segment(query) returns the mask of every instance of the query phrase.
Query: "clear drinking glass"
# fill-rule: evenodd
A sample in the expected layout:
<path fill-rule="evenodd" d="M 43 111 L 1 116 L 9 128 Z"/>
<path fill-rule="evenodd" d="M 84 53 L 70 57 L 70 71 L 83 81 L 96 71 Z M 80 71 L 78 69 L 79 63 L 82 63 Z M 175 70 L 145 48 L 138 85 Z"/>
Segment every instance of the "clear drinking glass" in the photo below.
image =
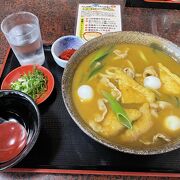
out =
<path fill-rule="evenodd" d="M 15 13 L 8 16 L 2 21 L 1 25 L 1 29 L 10 45 L 20 64 L 21 65 L 33 64 L 37 64 L 41 65 L 44 63 L 45 59 L 42 40 L 40 31 L 39 22 L 38 18 L 33 14 L 29 12 L 17 12 L 19 13 Z"/>

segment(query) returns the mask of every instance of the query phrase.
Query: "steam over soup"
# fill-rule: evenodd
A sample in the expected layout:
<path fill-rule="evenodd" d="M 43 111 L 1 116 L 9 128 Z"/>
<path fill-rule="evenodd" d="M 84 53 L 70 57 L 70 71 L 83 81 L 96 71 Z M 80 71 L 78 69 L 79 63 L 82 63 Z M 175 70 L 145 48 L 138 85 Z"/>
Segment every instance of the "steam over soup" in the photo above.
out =
<path fill-rule="evenodd" d="M 133 44 L 121 44 L 111 47 L 104 47 L 92 53 L 85 58 L 78 67 L 75 73 L 73 80 L 72 91 L 73 101 L 78 112 L 84 121 L 97 133 L 113 142 L 122 144 L 128 147 L 138 148 L 144 148 L 157 146 L 174 140 L 180 136 L 180 64 L 162 51 L 154 45 L 148 47 L 143 45 Z"/>

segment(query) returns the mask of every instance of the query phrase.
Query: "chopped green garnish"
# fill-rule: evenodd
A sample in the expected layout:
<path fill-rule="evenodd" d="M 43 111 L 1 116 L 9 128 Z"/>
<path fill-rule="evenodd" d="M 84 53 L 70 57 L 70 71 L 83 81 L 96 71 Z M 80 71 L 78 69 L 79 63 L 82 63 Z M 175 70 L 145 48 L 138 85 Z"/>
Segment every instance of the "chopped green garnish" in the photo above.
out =
<path fill-rule="evenodd" d="M 89 79 L 99 72 L 103 67 L 101 63 L 99 65 L 97 64 L 95 68 L 94 66 L 93 70 L 92 68 L 88 75 L 88 79 Z"/>
<path fill-rule="evenodd" d="M 154 52 L 159 51 L 163 51 L 162 47 L 158 44 L 156 43 L 151 43 L 150 46 L 153 50 Z"/>
<path fill-rule="evenodd" d="M 89 71 L 87 79 L 90 79 L 91 78 L 100 71 L 103 67 L 103 62 L 105 59 L 111 52 L 113 48 L 113 47 L 109 48 L 104 54 L 101 52 L 99 52 L 97 56 L 96 55 L 95 59 L 92 60 L 89 67 Z"/>
<path fill-rule="evenodd" d="M 148 60 L 142 51 L 139 51 L 139 54 L 142 60 L 146 63 L 148 63 Z"/>
<path fill-rule="evenodd" d="M 31 97 L 35 100 L 43 94 L 47 89 L 47 79 L 44 75 L 43 72 L 34 67 L 33 71 L 26 74 L 21 75 L 21 77 L 17 80 L 11 83 L 11 89 L 23 92 L 24 93 L 25 93 Z"/>
<path fill-rule="evenodd" d="M 179 107 L 180 107 L 180 101 L 178 97 L 175 97 L 176 101 L 176 106 Z"/>
<path fill-rule="evenodd" d="M 116 100 L 112 95 L 107 92 L 103 91 L 102 92 L 103 96 L 107 99 L 110 105 L 112 110 L 116 115 L 119 121 L 126 127 L 130 129 L 132 129 L 132 124 L 127 114 L 124 109 Z"/>
<path fill-rule="evenodd" d="M 93 60 L 90 65 L 90 68 L 93 68 L 99 61 L 99 63 L 105 59 L 105 57 L 110 53 L 108 52 L 99 57 Z"/>

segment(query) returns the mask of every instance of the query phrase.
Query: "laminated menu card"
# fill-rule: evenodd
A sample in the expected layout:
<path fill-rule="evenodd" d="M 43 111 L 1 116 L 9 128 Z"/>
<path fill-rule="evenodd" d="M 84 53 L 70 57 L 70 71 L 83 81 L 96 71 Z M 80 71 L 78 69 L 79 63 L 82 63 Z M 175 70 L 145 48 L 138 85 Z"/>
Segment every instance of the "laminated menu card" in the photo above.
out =
<path fill-rule="evenodd" d="M 122 29 L 121 16 L 121 5 L 115 4 L 100 4 L 94 3 L 92 4 L 79 4 L 78 11 L 77 23 L 76 28 L 76 36 L 78 36 L 84 40 L 87 41 L 106 33 L 111 32 L 121 31 Z"/>

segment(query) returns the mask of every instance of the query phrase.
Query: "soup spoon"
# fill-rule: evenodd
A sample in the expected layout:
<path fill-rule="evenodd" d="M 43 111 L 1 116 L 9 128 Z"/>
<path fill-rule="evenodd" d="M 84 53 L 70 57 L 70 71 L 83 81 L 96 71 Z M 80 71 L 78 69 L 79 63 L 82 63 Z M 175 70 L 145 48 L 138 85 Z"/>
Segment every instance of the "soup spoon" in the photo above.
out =
<path fill-rule="evenodd" d="M 17 156 L 24 148 L 27 142 L 27 139 L 28 135 L 26 130 L 20 123 L 13 121 L 9 121 L 4 119 L 0 117 L 0 163 L 9 161 L 10 160 Z"/>

